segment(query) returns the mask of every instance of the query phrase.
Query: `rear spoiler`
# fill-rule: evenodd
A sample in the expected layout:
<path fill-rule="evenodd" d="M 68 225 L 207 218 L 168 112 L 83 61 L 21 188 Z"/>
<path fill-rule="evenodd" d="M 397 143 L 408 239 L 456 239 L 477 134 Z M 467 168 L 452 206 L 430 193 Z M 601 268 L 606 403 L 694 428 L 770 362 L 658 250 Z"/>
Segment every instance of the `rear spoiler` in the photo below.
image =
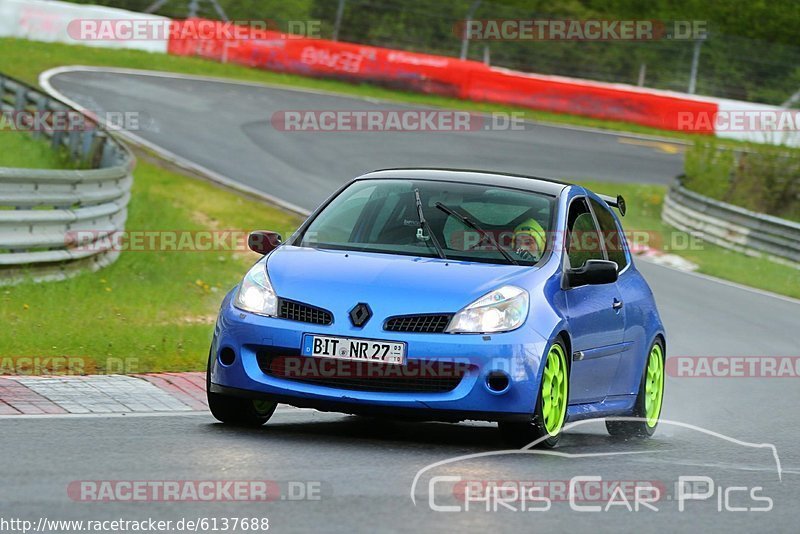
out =
<path fill-rule="evenodd" d="M 610 196 L 604 195 L 598 195 L 602 200 L 606 202 L 609 206 L 617 208 L 621 215 L 624 217 L 626 213 L 626 206 L 625 199 L 619 194 L 616 198 Z"/>

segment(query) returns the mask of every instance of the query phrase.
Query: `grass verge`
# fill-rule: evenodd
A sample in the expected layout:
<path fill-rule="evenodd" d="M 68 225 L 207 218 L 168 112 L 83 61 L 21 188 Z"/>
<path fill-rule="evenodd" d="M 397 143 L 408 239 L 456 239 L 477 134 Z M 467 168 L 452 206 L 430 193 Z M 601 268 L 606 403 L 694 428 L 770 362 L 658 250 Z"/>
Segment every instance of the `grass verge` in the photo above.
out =
<path fill-rule="evenodd" d="M 52 68 L 69 65 L 101 66 L 151 70 L 216 77 L 328 91 L 365 98 L 386 100 L 415 105 L 440 107 L 477 112 L 519 112 L 528 120 L 635 133 L 690 141 L 702 136 L 663 130 L 617 121 L 610 121 L 578 116 L 537 111 L 522 107 L 488 103 L 483 103 L 386 88 L 364 83 L 359 84 L 327 79 L 313 78 L 267 71 L 233 64 L 224 64 L 200 58 L 183 57 L 132 50 L 117 50 L 56 43 L 46 43 L 0 37 L 0 71 L 37 86 L 39 73 Z"/>
<path fill-rule="evenodd" d="M 29 133 L 25 132 L 4 129 L 0 129 L 0 167 L 12 167 L 46 169 L 70 168 L 74 166 L 70 161 L 65 151 L 56 152 L 45 142 L 33 142 Z"/>

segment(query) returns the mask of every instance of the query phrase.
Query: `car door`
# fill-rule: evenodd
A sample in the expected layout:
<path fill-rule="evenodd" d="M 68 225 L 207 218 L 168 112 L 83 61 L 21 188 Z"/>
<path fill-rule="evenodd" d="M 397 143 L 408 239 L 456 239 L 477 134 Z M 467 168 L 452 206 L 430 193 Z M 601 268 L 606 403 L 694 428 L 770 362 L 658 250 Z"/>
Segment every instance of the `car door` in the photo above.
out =
<path fill-rule="evenodd" d="M 594 199 L 590 199 L 590 204 L 595 214 L 604 238 L 605 248 L 609 259 L 618 265 L 619 277 L 616 284 L 620 292 L 624 305 L 625 330 L 624 334 L 625 348 L 620 354 L 618 369 L 610 387 L 609 396 L 636 394 L 641 378 L 641 351 L 631 350 L 637 346 L 641 349 L 649 350 L 649 346 L 643 346 L 647 341 L 643 339 L 644 310 L 650 301 L 649 289 L 637 270 L 628 268 L 630 263 L 625 243 L 625 239 L 618 221 L 610 209 Z"/>
<path fill-rule="evenodd" d="M 623 344 L 625 320 L 621 294 L 616 283 L 595 285 L 587 285 L 565 289 L 566 313 L 572 340 L 573 362 L 571 372 L 569 402 L 575 404 L 594 402 L 604 399 L 615 376 Z M 579 268 L 589 259 L 608 259 L 596 218 L 585 198 L 579 197 L 572 201 L 568 212 L 566 268 Z"/>

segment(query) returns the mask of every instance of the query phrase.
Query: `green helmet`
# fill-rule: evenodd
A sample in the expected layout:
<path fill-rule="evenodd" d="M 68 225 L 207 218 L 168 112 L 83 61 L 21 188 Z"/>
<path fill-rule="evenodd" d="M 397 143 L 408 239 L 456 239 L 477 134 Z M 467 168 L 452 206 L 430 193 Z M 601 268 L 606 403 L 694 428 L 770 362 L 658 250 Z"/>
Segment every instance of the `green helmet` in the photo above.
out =
<path fill-rule="evenodd" d="M 526 235 L 530 236 L 537 246 L 540 258 L 544 251 L 546 243 L 546 235 L 542 226 L 535 219 L 531 218 L 519 224 L 514 230 L 514 248 L 516 249 L 520 246 L 518 242 L 519 237 Z"/>

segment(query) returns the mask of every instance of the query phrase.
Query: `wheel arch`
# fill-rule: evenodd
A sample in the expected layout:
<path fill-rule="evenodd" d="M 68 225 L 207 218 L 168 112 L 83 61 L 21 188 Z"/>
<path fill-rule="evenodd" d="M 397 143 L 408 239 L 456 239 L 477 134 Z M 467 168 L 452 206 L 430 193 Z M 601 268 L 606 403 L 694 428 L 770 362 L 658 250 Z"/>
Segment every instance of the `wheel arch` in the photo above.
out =
<path fill-rule="evenodd" d="M 565 345 L 567 365 L 568 369 L 568 376 L 571 376 L 572 364 L 573 359 L 572 346 L 572 342 L 571 337 L 566 329 L 561 329 L 558 333 L 553 336 L 551 343 L 560 338 Z"/>
<path fill-rule="evenodd" d="M 653 339 L 653 342 L 660 340 L 663 348 L 664 356 L 666 359 L 667 347 L 666 336 L 664 332 L 662 331 L 657 331 Z"/>

